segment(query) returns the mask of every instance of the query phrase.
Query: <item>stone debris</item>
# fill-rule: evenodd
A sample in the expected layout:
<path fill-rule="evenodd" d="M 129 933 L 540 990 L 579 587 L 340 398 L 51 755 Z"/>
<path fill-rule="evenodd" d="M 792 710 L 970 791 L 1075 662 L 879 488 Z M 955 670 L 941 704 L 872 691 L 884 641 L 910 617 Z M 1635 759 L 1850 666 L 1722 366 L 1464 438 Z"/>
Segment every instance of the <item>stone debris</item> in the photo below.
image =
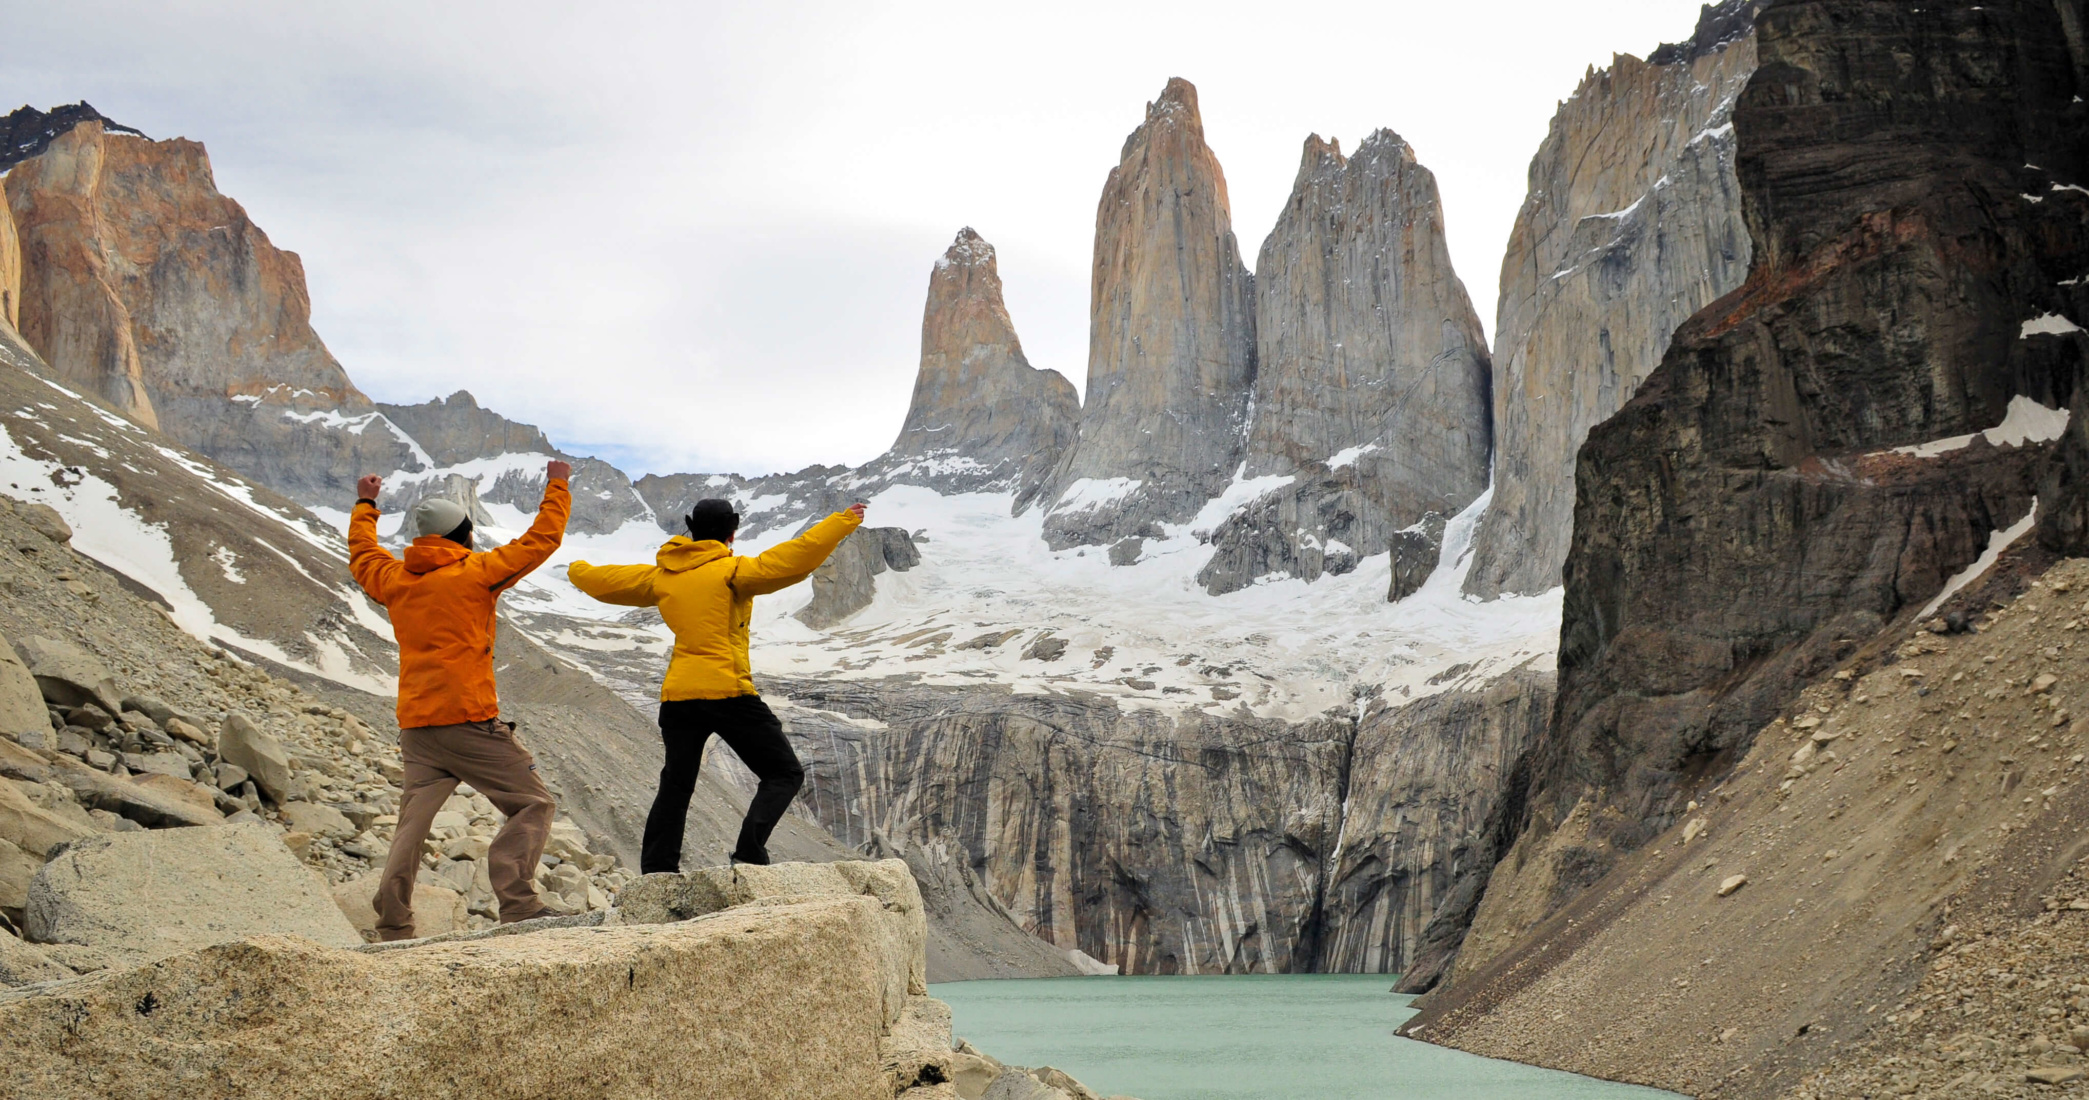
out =
<path fill-rule="evenodd" d="M 181 952 L 257 934 L 293 934 L 342 948 L 363 942 L 333 902 L 322 880 L 305 868 L 268 825 L 258 822 L 94 836 L 68 845 L 37 873 L 27 896 L 24 931 L 31 942 L 76 945 L 100 950 L 112 966 L 140 965 Z"/>
<path fill-rule="evenodd" d="M 390 846 L 403 776 L 394 732 L 342 707 L 334 706 L 251 664 L 195 640 L 65 548 L 0 558 L 0 722 L 0 914 L 15 922 L 0 938 L 22 947 L 15 928 L 36 939 L 102 920 L 114 928 L 147 915 L 112 895 L 71 894 L 46 925 L 27 921 L 29 885 L 48 858 L 89 859 L 79 844 L 158 837 L 154 830 L 243 824 L 267 834 L 275 855 L 305 878 L 317 871 L 316 895 L 295 894 L 354 942 L 373 937 L 374 914 L 341 916 L 335 890 L 371 878 L 353 892 L 366 903 Z M 452 834 L 424 849 L 417 896 L 436 899 L 424 926 L 432 930 L 490 926 L 498 914 L 483 860 L 503 818 L 485 798 L 462 786 L 445 807 Z M 535 880 L 554 913 L 602 912 L 631 874 L 561 817 Z M 83 935 L 37 948 L 45 963 L 97 969 L 122 963 L 136 952 Z M 0 498 L 0 538 L 29 539 L 21 504 Z M 83 603 L 66 584 L 85 584 L 96 598 Z M 45 972 L 36 967 L 0 968 L 0 976 Z"/>

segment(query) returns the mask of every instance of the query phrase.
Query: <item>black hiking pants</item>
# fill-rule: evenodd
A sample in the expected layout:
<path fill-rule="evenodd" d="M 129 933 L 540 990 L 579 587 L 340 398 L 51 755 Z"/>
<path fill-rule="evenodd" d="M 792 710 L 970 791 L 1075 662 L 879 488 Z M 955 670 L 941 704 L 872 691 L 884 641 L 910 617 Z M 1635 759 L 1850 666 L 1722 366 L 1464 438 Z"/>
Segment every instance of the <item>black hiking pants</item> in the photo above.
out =
<path fill-rule="evenodd" d="M 716 733 L 760 781 L 746 814 L 731 858 L 741 863 L 768 864 L 766 842 L 803 783 L 804 771 L 777 718 L 759 695 L 749 694 L 731 698 L 666 701 L 660 705 L 659 719 L 666 755 L 655 800 L 647 818 L 641 851 L 641 873 L 679 873 L 686 817 L 708 736 Z"/>

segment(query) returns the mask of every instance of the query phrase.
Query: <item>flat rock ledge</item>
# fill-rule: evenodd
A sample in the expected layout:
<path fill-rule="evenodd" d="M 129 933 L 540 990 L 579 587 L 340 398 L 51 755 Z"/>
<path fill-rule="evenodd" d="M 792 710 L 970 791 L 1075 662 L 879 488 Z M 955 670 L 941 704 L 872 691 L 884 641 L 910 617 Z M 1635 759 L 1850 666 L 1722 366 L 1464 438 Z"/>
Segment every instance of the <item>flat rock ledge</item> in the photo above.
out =
<path fill-rule="evenodd" d="M 499 933 L 442 937 L 376 949 L 336 948 L 296 936 L 264 935 L 179 954 L 137 967 L 0 991 L 0 1029 L 10 1054 L 0 1062 L 0 1096 L 174 1100 L 523 1096 L 705 1097 L 709 1100 L 878 1100 L 1017 1095 L 1087 1100 L 1096 1095 L 1056 1071 L 1009 1068 L 952 1039 L 948 1007 L 924 995 L 922 901 L 902 861 L 716 869 L 689 876 L 650 876 L 622 908 L 578 922 L 530 922 Z"/>

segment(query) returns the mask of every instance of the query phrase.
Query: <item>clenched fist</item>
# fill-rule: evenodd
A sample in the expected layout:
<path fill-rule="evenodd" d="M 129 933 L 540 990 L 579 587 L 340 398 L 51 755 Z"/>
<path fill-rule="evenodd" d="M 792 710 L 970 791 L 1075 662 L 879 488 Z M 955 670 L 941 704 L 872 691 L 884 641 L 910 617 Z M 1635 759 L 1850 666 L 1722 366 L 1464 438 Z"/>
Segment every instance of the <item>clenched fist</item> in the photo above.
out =
<path fill-rule="evenodd" d="M 864 518 L 866 510 L 866 504 L 863 502 L 856 502 L 849 507 L 847 511 L 860 521 Z"/>
<path fill-rule="evenodd" d="M 358 500 L 370 500 L 374 502 L 381 492 L 382 480 L 379 475 L 362 475 L 357 484 Z"/>
<path fill-rule="evenodd" d="M 567 480 L 571 472 L 571 465 L 565 461 L 553 459 L 547 465 L 547 476 L 549 480 Z"/>

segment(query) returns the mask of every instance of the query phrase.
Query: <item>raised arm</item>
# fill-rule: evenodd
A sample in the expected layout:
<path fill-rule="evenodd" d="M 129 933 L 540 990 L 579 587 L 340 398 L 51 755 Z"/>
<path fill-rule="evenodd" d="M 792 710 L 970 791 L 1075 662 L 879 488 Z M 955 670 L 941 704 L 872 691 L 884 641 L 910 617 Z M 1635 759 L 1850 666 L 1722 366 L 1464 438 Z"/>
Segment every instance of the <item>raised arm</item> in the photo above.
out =
<path fill-rule="evenodd" d="M 652 582 L 659 569 L 654 565 L 597 566 L 584 561 L 578 561 L 569 566 L 568 576 L 572 583 L 583 592 L 602 602 L 630 606 L 652 606 L 658 601 Z"/>
<path fill-rule="evenodd" d="M 798 537 L 780 544 L 756 557 L 742 559 L 732 582 L 734 589 L 749 596 L 770 593 L 799 582 L 809 575 L 830 555 L 843 539 L 862 523 L 863 511 L 860 504 L 847 510 L 833 514 Z"/>
<path fill-rule="evenodd" d="M 505 589 L 545 562 L 560 546 L 571 508 L 569 485 L 570 466 L 562 461 L 554 460 L 547 465 L 547 484 L 542 502 L 530 529 L 515 540 L 484 555 L 483 561 L 489 588 L 496 591 Z"/>
<path fill-rule="evenodd" d="M 369 596 L 380 603 L 386 604 L 393 580 L 403 567 L 396 558 L 379 544 L 376 533 L 377 518 L 380 514 L 374 500 L 381 490 L 381 480 L 374 475 L 365 475 L 358 483 L 359 498 L 352 511 L 348 534 L 350 553 L 349 565 L 352 576 Z"/>

